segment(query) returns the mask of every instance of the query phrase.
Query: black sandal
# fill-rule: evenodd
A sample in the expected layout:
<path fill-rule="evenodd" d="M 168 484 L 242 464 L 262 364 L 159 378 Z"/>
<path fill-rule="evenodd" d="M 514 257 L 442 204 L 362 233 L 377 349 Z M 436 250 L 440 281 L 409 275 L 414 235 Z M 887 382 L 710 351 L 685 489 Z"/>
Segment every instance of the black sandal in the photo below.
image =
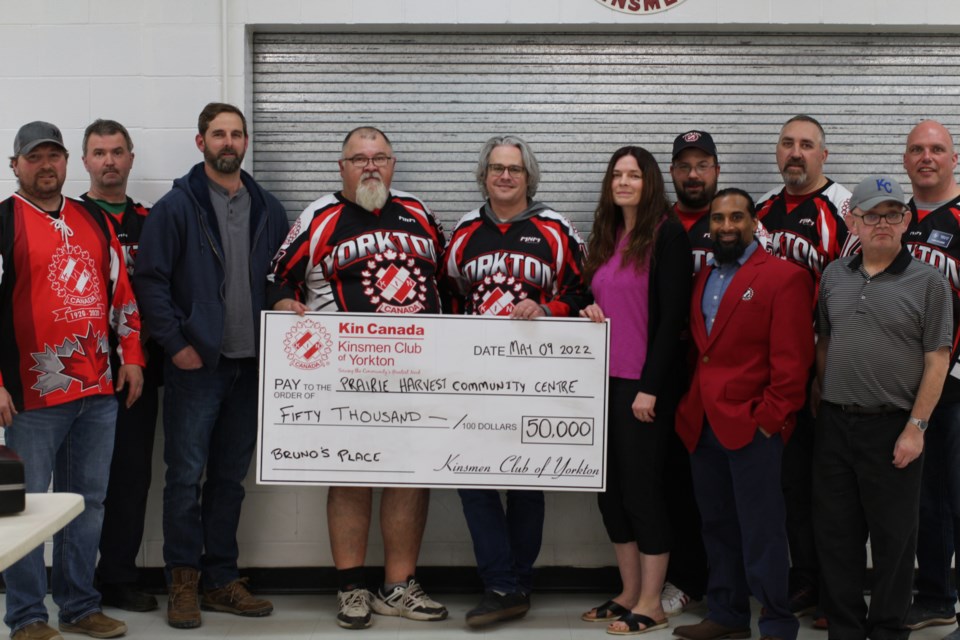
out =
<path fill-rule="evenodd" d="M 628 628 L 626 631 L 612 630 L 609 627 L 606 632 L 611 635 L 638 635 L 657 630 L 670 627 L 667 619 L 656 621 L 648 616 L 642 614 L 638 614 L 631 611 L 621 616 L 618 621 L 625 623 Z M 644 625 L 643 629 L 640 628 L 640 624 Z"/>
<path fill-rule="evenodd" d="M 612 622 L 629 613 L 629 610 L 613 600 L 608 601 L 592 610 L 582 614 L 581 619 L 588 622 Z M 591 611 L 595 612 L 593 617 L 590 616 Z"/>

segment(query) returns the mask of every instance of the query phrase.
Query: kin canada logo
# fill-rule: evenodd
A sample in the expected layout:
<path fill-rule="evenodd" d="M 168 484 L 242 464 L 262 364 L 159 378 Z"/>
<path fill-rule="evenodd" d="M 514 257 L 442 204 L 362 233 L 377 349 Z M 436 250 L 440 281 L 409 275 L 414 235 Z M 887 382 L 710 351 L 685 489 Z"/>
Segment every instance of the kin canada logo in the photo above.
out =
<path fill-rule="evenodd" d="M 417 265 L 415 259 L 404 252 L 398 252 L 391 249 L 375 254 L 367 263 L 367 268 L 360 273 L 363 277 L 364 293 L 375 307 L 377 312 L 398 313 L 417 313 L 424 309 L 428 295 L 427 277 Z"/>
<path fill-rule="evenodd" d="M 634 15 L 643 15 L 661 12 L 671 9 L 683 3 L 686 0 L 595 0 L 596 2 L 618 12 Z"/>
<path fill-rule="evenodd" d="M 306 370 L 312 370 L 329 365 L 329 357 L 332 350 L 332 339 L 328 331 L 320 323 L 305 319 L 296 323 L 287 333 L 284 338 L 284 350 L 291 365 L 297 369 Z"/>
<path fill-rule="evenodd" d="M 49 265 L 47 278 L 53 291 L 67 306 L 54 312 L 54 321 L 76 321 L 102 317 L 103 313 L 100 280 L 96 266 L 88 251 L 76 246 L 61 246 L 55 252 Z"/>

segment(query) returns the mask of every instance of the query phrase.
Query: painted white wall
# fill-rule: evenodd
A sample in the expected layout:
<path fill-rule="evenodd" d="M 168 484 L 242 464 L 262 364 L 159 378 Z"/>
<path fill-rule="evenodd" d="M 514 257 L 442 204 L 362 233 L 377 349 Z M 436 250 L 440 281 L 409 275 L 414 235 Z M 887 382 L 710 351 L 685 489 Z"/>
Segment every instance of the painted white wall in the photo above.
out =
<path fill-rule="evenodd" d="M 201 156 L 194 146 L 198 111 L 210 100 L 225 100 L 249 108 L 251 87 L 248 35 L 258 29 L 417 31 L 726 31 L 951 32 L 960 24 L 960 4 L 954 0 L 809 0 L 687 0 L 665 12 L 631 16 L 588 0 L 237 0 L 0 0 L 0 148 L 10 151 L 16 129 L 25 122 L 42 118 L 61 126 L 71 152 L 66 193 L 78 196 L 88 185 L 80 159 L 81 131 L 96 117 L 116 118 L 130 128 L 137 156 L 130 186 L 132 196 L 153 203 Z M 252 566 L 332 566 L 326 532 L 323 489 L 259 487 L 250 483 L 240 534 L 243 565 Z M 548 497 L 546 536 L 540 564 L 589 566 L 613 564 L 614 560 L 601 525 L 594 494 L 553 494 Z M 435 490 L 421 561 L 423 565 L 466 565 L 474 561 L 456 492 Z M 159 491 L 162 486 L 162 444 L 158 443 L 143 560 L 148 567 L 162 565 Z M 0 172 L 0 194 L 8 194 L 17 188 L 10 169 Z M 383 562 L 378 534 L 371 537 L 370 564 Z M 256 135 L 253 131 L 252 153 L 256 153 Z"/>

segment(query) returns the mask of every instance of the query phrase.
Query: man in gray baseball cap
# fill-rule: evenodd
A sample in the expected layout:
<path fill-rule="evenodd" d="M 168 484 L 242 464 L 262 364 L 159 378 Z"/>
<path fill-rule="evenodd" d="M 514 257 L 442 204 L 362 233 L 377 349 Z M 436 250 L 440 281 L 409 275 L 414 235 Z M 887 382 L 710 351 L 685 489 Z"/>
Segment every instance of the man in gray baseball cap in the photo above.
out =
<path fill-rule="evenodd" d="M 106 639 L 126 634 L 127 624 L 102 613 L 101 596 L 93 584 L 117 413 L 117 391 L 125 390 L 128 407 L 141 396 L 144 359 L 140 342 L 139 316 L 128 276 L 121 261 L 122 247 L 103 215 L 61 194 L 67 171 L 67 153 L 60 130 L 52 124 L 37 121 L 24 125 L 15 136 L 10 167 L 20 184 L 17 192 L 0 202 L 0 312 L 0 421 L 6 444 L 25 462 L 24 484 L 27 494 L 46 494 L 52 480 L 55 491 L 81 494 L 85 510 L 54 536 L 51 588 L 58 610 L 58 630 Z M 45 601 L 48 583 L 41 543 L 2 573 L 6 588 L 5 624 L 10 628 L 12 640 L 55 640 L 63 636 L 50 625 Z M 118 344 L 119 367 L 111 369 L 107 344 Z"/>
<path fill-rule="evenodd" d="M 35 121 L 23 125 L 19 130 L 14 141 L 14 157 L 28 154 L 41 144 L 50 143 L 60 147 L 63 151 L 67 152 L 60 129 L 51 123 L 40 121 Z"/>
<path fill-rule="evenodd" d="M 813 497 L 813 524 L 821 571 L 821 606 L 827 618 L 831 637 L 905 639 L 910 631 L 902 627 L 911 602 L 925 431 L 943 388 L 953 341 L 951 291 L 946 279 L 936 269 L 913 258 L 902 240 L 912 220 L 899 183 L 888 175 L 871 175 L 862 180 L 851 195 L 848 222 L 861 241 L 861 254 L 834 261 L 825 268 L 820 283 L 818 311 L 817 376 L 823 386 L 815 430 Z M 864 538 L 870 534 L 874 579 L 868 616 L 863 596 L 866 571 Z"/>
<path fill-rule="evenodd" d="M 862 215 L 868 215 L 873 209 L 886 202 L 896 203 L 890 207 L 894 212 L 899 211 L 903 213 L 905 202 L 904 194 L 900 185 L 893 177 L 881 175 L 872 175 L 865 178 L 857 185 L 849 201 L 849 210 L 859 209 Z M 875 225 L 877 222 L 867 222 L 868 225 Z M 869 220 L 874 220 L 873 216 Z"/>

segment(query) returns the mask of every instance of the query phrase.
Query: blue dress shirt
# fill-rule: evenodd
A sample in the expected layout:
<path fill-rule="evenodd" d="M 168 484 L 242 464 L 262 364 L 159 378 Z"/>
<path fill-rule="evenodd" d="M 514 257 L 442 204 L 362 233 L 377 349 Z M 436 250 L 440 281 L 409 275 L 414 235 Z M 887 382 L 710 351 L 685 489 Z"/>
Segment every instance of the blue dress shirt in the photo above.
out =
<path fill-rule="evenodd" d="M 759 245 L 755 239 L 751 244 L 747 246 L 742 255 L 733 263 L 718 264 L 713 256 L 708 260 L 707 265 L 713 268 L 710 273 L 704 288 L 701 304 L 701 309 L 705 322 L 707 334 L 710 334 L 722 299 L 729 285 L 737 271 L 753 254 Z"/>

